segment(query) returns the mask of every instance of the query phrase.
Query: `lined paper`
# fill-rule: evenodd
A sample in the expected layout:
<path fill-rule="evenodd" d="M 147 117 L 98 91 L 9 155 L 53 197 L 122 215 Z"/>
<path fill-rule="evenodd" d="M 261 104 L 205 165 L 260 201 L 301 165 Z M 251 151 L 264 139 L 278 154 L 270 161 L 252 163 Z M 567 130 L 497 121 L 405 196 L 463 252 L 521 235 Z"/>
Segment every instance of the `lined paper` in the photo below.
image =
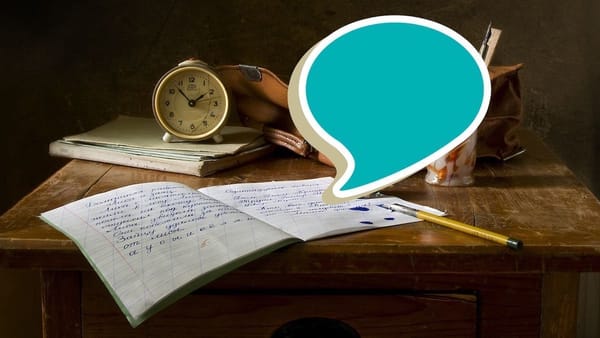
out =
<path fill-rule="evenodd" d="M 130 321 L 136 324 L 148 309 L 175 290 L 199 276 L 226 264 L 231 260 L 258 250 L 263 247 L 290 238 L 287 234 L 231 207 L 223 204 L 181 184 L 164 182 L 133 185 L 90 197 L 42 214 L 42 218 L 70 237 L 79 247 L 111 292 Z"/>
<path fill-rule="evenodd" d="M 202 285 L 256 258 L 296 241 L 307 240 L 349 232 L 419 221 L 415 218 L 379 207 L 383 203 L 397 203 L 403 201 L 395 197 L 372 199 L 362 199 L 335 205 L 326 205 L 321 200 L 322 193 L 333 178 L 320 179 L 241 184 L 218 186 L 195 190 L 179 183 L 159 182 L 132 185 L 82 199 L 42 214 L 41 218 L 73 240 L 103 281 L 132 326 L 136 326 L 161 309 Z"/>
<path fill-rule="evenodd" d="M 246 183 L 222 186 L 216 186 L 199 189 L 203 193 L 237 209 L 242 210 L 248 214 L 305 241 L 344 233 L 420 221 L 416 218 L 407 215 L 391 212 L 378 206 L 382 204 L 403 203 L 401 199 L 394 197 L 386 197 L 374 199 L 359 199 L 339 204 L 328 205 L 322 202 L 322 194 L 326 187 L 334 180 L 330 176 L 318 179 L 256 183 Z"/>

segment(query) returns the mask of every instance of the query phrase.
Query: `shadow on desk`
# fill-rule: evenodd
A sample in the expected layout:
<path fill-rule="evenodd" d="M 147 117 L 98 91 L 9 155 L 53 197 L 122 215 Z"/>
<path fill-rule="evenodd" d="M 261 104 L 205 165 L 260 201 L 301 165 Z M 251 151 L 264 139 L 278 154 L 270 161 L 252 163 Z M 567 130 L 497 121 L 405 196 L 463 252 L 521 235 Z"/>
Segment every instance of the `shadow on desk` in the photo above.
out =
<path fill-rule="evenodd" d="M 564 187 L 571 188 L 580 184 L 575 178 L 567 179 L 562 175 L 540 175 L 536 176 L 522 175 L 520 176 L 498 176 L 494 177 L 486 176 L 476 176 L 474 186 L 477 187 L 502 188 L 508 187 L 515 188 L 558 188 Z"/>

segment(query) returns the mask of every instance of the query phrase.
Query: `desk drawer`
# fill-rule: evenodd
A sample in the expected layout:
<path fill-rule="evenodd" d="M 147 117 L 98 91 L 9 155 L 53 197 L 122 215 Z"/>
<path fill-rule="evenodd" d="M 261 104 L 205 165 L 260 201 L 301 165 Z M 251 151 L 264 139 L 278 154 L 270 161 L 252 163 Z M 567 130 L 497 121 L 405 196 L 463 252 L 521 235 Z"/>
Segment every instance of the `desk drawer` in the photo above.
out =
<path fill-rule="evenodd" d="M 409 294 L 391 291 L 358 291 L 346 290 L 342 293 L 312 290 L 278 291 L 268 291 L 253 293 L 240 291 L 217 294 L 196 293 L 188 296 L 153 317 L 135 329 L 131 328 L 102 284 L 84 277 L 83 298 L 83 337 L 254 337 L 268 338 L 279 327 L 285 323 L 299 318 L 312 317 L 322 317 L 340 320 L 354 328 L 363 337 L 472 337 L 476 336 L 477 314 L 477 299 L 473 294 Z"/>

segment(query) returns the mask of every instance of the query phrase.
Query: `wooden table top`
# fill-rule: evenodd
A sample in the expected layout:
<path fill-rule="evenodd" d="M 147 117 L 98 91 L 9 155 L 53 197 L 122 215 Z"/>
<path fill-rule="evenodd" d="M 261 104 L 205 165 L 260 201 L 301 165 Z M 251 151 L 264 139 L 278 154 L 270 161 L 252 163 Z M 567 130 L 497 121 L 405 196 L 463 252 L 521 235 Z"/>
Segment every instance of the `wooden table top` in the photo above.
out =
<path fill-rule="evenodd" d="M 524 132 L 521 137 L 527 152 L 507 162 L 487 160 L 477 161 L 475 186 L 467 187 L 435 187 L 424 183 L 424 171 L 383 190 L 387 194 L 448 211 L 449 217 L 493 231 L 523 240 L 524 248 L 518 251 L 475 237 L 425 222 L 421 222 L 350 234 L 288 246 L 245 266 L 240 269 L 264 272 L 294 271 L 298 272 L 333 271 L 345 272 L 360 271 L 376 273 L 405 272 L 503 272 L 600 271 L 600 203 L 572 173 L 533 133 Z M 335 175 L 334 169 L 311 160 L 281 155 L 258 161 L 204 178 L 77 160 L 72 161 L 0 217 L 0 267 L 90 270 L 89 266 L 73 242 L 38 218 L 40 213 L 80 198 L 130 184 L 153 181 L 177 181 L 195 188 L 232 183 L 311 178 Z"/>

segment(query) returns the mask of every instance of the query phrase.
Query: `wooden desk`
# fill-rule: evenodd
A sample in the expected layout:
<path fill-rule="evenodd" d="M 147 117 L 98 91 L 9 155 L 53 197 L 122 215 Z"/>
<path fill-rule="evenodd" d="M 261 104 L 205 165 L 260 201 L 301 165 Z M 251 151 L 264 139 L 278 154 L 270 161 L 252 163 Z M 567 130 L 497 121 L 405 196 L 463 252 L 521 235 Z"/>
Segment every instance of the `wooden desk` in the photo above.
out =
<path fill-rule="evenodd" d="M 479 161 L 476 172 L 476 185 L 468 188 L 433 187 L 424 183 L 422 173 L 386 189 L 386 193 L 449 211 L 451 217 L 524 240 L 525 246 L 519 253 L 490 242 L 424 222 L 335 237 L 287 247 L 251 263 L 219 279 L 153 317 L 136 329 L 132 329 L 88 264 L 72 242 L 37 218 L 40 213 L 79 198 L 132 183 L 163 180 L 182 182 L 196 188 L 210 185 L 278 179 L 300 179 L 334 174 L 334 170 L 309 160 L 294 158 L 276 158 L 257 162 L 207 178 L 201 178 L 73 160 L 0 218 L 0 262 L 2 267 L 42 270 L 43 325 L 46 337 L 267 337 L 284 322 L 300 317 L 320 316 L 340 319 L 354 327 L 364 337 L 475 337 L 575 337 L 579 272 L 600 270 L 600 203 L 538 139 L 527 133 L 523 137 L 527 153 L 506 163 Z"/>

